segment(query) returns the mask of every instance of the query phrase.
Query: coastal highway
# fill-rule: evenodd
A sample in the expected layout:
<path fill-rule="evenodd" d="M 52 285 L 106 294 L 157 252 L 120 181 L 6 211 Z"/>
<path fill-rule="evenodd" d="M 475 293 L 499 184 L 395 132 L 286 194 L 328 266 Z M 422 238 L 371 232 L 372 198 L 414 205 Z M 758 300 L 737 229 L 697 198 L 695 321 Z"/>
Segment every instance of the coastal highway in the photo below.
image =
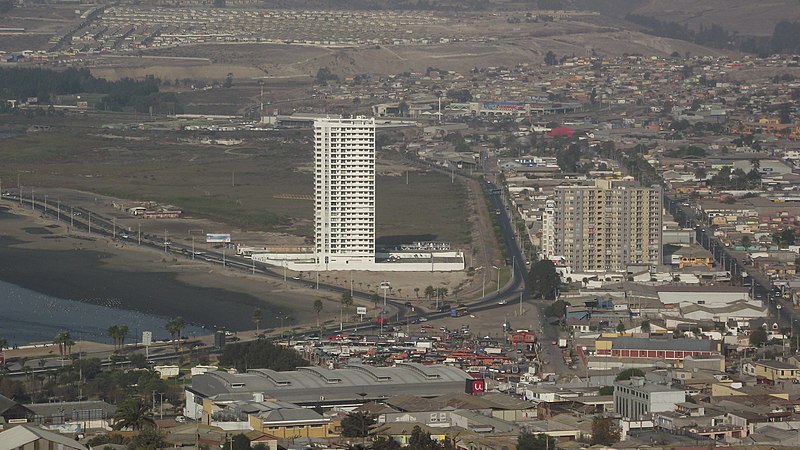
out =
<path fill-rule="evenodd" d="M 38 198 L 20 198 L 15 195 L 4 195 L 4 199 L 19 202 L 23 207 L 28 206 L 50 219 L 58 218 L 63 222 L 68 222 L 77 229 L 110 238 L 146 246 L 158 251 L 164 251 L 172 255 L 190 259 L 201 259 L 212 264 L 219 264 L 232 269 L 261 275 L 290 285 L 327 291 L 340 295 L 350 289 L 338 286 L 328 285 L 311 280 L 301 280 L 285 277 L 280 268 L 275 268 L 244 258 L 221 251 L 204 251 L 201 255 L 193 251 L 191 245 L 173 242 L 165 243 L 163 236 L 144 234 L 139 237 L 137 233 L 130 234 L 127 239 L 123 238 L 123 228 L 115 225 L 113 220 L 81 207 L 74 207 L 62 204 L 58 214 L 53 203 L 45 204 L 43 195 Z M 492 193 L 489 197 L 490 206 L 500 213 L 497 217 L 506 251 L 511 260 L 512 272 L 511 279 L 497 292 L 492 292 L 475 302 L 469 304 L 470 311 L 478 312 L 496 308 L 501 301 L 508 303 L 519 302 L 521 293 L 523 302 L 530 304 L 530 297 L 527 287 L 527 279 L 525 259 L 521 253 L 509 215 L 510 209 L 504 203 L 504 196 Z M 431 312 L 426 314 L 418 309 L 412 313 L 402 300 L 387 298 L 387 310 L 384 316 L 396 325 L 405 324 L 408 318 L 424 316 L 435 318 L 448 316 L 450 312 Z M 365 301 L 371 301 L 371 294 L 353 289 L 353 298 Z M 494 184 L 488 181 L 486 188 L 488 192 L 497 192 L 499 188 Z"/>
<path fill-rule="evenodd" d="M 243 272 L 261 275 L 277 281 L 284 282 L 288 285 L 330 292 L 339 295 L 350 291 L 350 289 L 314 281 L 302 280 L 287 277 L 279 270 L 230 253 L 216 250 L 205 251 L 201 254 L 194 252 L 191 245 L 172 242 L 165 242 L 163 237 L 149 234 L 133 234 L 123 239 L 124 228 L 115 225 L 114 221 L 84 208 L 61 205 L 60 214 L 51 203 L 45 204 L 43 197 L 35 198 L 20 198 L 15 195 L 3 195 L 4 199 L 19 202 L 22 207 L 29 207 L 34 211 L 49 219 L 57 219 L 85 232 L 143 246 L 178 257 L 205 261 L 209 263 L 223 265 L 227 268 Z M 389 320 L 394 316 L 398 322 L 403 322 L 408 312 L 405 302 L 387 298 L 387 309 L 385 315 Z M 371 294 L 353 290 L 353 298 L 371 302 Z"/>

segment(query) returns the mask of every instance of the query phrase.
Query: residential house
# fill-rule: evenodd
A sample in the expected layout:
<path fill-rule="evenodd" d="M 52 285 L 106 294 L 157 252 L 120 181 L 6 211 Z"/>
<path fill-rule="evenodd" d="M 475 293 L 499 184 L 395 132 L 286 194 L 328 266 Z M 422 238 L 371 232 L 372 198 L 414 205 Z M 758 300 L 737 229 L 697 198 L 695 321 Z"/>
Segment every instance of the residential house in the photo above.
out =
<path fill-rule="evenodd" d="M 33 426 L 24 424 L 16 426 L 4 431 L 0 432 L 0 450 L 56 449 L 61 450 L 88 450 L 88 448 L 71 437 L 55 433 Z"/>
<path fill-rule="evenodd" d="M 800 369 L 796 366 L 783 362 L 771 360 L 759 360 L 752 363 L 753 371 L 749 374 L 758 377 L 762 377 L 774 382 L 779 381 L 791 381 L 800 380 Z"/>

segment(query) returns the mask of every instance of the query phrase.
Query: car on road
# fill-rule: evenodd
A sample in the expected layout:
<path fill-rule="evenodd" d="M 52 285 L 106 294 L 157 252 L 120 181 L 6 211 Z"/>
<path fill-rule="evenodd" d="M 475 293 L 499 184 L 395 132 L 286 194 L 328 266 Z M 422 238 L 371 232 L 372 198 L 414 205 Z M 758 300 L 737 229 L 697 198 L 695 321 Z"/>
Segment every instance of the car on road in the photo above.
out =
<path fill-rule="evenodd" d="M 558 342 L 556 340 L 552 340 L 554 341 L 551 341 L 551 345 L 558 345 Z"/>
<path fill-rule="evenodd" d="M 507 304 L 507 300 L 503 299 L 505 300 L 500 300 L 498 303 L 498 305 L 505 305 Z"/>
<path fill-rule="evenodd" d="M 410 301 L 406 301 L 408 302 L 405 302 L 404 306 L 409 307 L 409 308 L 413 306 L 411 302 Z"/>
<path fill-rule="evenodd" d="M 425 317 L 419 317 L 419 321 L 422 322 L 426 322 L 429 320 Z"/>
<path fill-rule="evenodd" d="M 179 423 L 186 423 L 187 420 L 185 416 L 181 415 L 175 417 L 175 421 Z"/>

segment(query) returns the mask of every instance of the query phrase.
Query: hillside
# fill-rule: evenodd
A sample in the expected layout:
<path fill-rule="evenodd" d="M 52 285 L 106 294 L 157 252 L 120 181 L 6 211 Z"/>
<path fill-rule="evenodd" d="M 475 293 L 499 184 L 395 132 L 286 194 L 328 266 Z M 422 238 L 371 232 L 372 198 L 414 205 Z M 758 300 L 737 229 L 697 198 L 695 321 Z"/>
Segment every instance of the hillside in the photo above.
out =
<path fill-rule="evenodd" d="M 749 0 L 671 0 L 667 1 L 659 0 L 566 0 L 562 2 L 565 7 L 571 7 L 594 10 L 613 17 L 622 18 L 629 14 L 643 15 L 653 17 L 665 22 L 674 22 L 687 25 L 696 31 L 702 25 L 709 26 L 715 23 L 728 30 L 742 35 L 764 37 L 772 35 L 775 24 L 781 21 L 800 21 L 800 3 L 796 0 L 761 0 L 756 2 Z"/>

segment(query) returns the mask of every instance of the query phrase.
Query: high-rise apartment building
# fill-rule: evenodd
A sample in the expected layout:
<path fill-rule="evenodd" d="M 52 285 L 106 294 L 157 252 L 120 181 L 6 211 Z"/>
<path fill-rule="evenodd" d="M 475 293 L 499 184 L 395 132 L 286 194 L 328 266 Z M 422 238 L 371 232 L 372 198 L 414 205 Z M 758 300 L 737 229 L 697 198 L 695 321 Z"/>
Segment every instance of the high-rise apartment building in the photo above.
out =
<path fill-rule="evenodd" d="M 317 265 L 324 270 L 364 269 L 375 262 L 375 124 L 372 118 L 357 117 L 352 119 L 319 119 L 314 122 L 315 149 L 314 153 L 315 169 L 314 187 L 315 213 L 315 255 Z"/>
<path fill-rule="evenodd" d="M 546 257 L 563 256 L 574 272 L 587 272 L 624 271 L 627 265 L 662 265 L 662 193 L 659 187 L 641 187 L 630 181 L 614 180 L 596 180 L 594 185 L 557 186 L 554 190 L 554 197 L 547 204 L 543 219 L 542 251 Z"/>

